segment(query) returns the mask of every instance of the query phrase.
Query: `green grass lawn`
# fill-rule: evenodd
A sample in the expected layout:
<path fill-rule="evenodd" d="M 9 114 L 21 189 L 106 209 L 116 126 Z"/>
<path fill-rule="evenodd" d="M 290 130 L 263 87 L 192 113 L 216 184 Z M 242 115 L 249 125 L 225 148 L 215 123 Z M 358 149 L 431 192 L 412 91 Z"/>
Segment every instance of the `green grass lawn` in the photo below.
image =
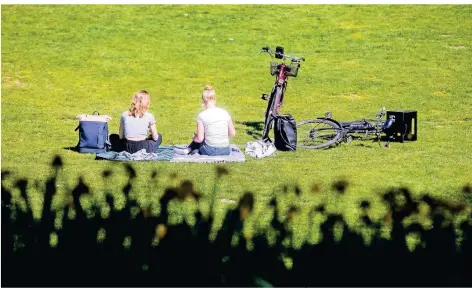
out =
<path fill-rule="evenodd" d="M 247 156 L 246 163 L 224 164 L 230 173 L 223 180 L 217 198 L 237 200 L 245 191 L 255 191 L 257 203 L 262 203 L 284 185 L 299 185 L 307 198 L 299 205 L 308 206 L 323 200 L 353 216 L 360 197 L 373 199 L 388 187 L 409 186 L 416 195 L 425 192 L 451 200 L 461 200 L 460 189 L 472 180 L 472 127 L 472 5 L 2 5 L 1 155 L 2 169 L 14 170 L 14 176 L 43 181 L 50 175 L 50 164 L 54 155 L 61 155 L 65 164 L 59 190 L 76 185 L 79 174 L 95 192 L 103 188 L 101 172 L 107 169 L 114 171 L 111 182 L 121 188 L 127 181 L 122 163 L 95 161 L 93 155 L 75 153 L 65 148 L 77 145 L 76 115 L 97 111 L 111 116 L 110 133 L 118 133 L 120 114 L 128 108 L 133 93 L 140 89 L 149 90 L 152 100 L 150 110 L 156 117 L 158 131 L 163 134 L 163 145 L 188 143 L 195 128 L 195 118 L 200 110 L 200 96 L 205 84 L 212 83 L 218 95 L 218 105 L 227 109 L 236 123 L 237 136 L 231 141 L 242 146 L 262 132 L 247 123 L 262 121 L 266 103 L 260 99 L 260 93 L 269 93 L 274 80 L 269 73 L 269 56 L 258 54 L 262 46 L 284 46 L 286 53 L 306 57 L 298 76 L 290 81 L 282 112 L 292 114 L 297 121 L 323 116 L 326 111 L 331 111 L 334 119 L 346 121 L 373 117 L 383 105 L 389 110 L 409 109 L 418 111 L 418 141 L 402 144 L 393 142 L 390 149 L 381 148 L 373 141 L 357 141 L 327 150 L 299 150 L 257 160 Z M 151 171 L 158 170 L 161 188 L 180 179 L 192 179 L 197 190 L 209 194 L 215 178 L 215 164 L 132 163 L 139 175 L 134 187 L 139 198 L 149 190 Z M 345 178 L 351 183 L 343 202 L 330 194 L 332 181 Z M 320 197 L 307 196 L 315 182 L 321 187 Z M 373 207 L 380 217 L 385 210 L 381 202 L 374 200 Z M 220 211 L 230 204 L 218 203 Z M 32 186 L 32 196 L 41 192 Z M 176 172 L 177 180 L 168 176 Z"/>

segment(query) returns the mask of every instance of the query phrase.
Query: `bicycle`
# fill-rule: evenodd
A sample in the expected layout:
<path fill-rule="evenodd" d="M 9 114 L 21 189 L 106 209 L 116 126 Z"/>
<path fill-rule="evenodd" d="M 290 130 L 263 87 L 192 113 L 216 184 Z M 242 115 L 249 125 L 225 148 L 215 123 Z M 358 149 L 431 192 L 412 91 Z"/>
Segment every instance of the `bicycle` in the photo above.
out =
<path fill-rule="evenodd" d="M 348 143 L 352 142 L 354 136 L 361 135 L 364 137 L 374 134 L 380 146 L 381 133 L 385 133 L 387 141 L 385 147 L 390 147 L 390 142 L 393 138 L 393 132 L 391 128 L 394 120 L 391 116 L 388 120 L 381 120 L 387 114 L 384 106 L 379 113 L 376 113 L 376 120 L 364 119 L 354 121 L 342 122 L 332 119 L 332 115 L 331 112 L 326 112 L 325 117 L 314 119 L 309 119 L 297 123 L 297 140 L 301 145 L 296 146 L 299 147 L 317 149 L 328 148 L 343 142 Z"/>
<path fill-rule="evenodd" d="M 375 134 L 380 145 L 380 136 L 383 131 L 387 136 L 387 140 L 386 147 L 389 147 L 393 134 L 390 130 L 393 122 L 392 118 L 385 120 L 380 119 L 386 114 L 384 106 L 380 113 L 376 113 L 376 120 L 372 120 L 364 119 L 356 121 L 346 122 L 339 122 L 333 119 L 331 113 L 327 112 L 324 117 L 313 119 L 304 120 L 296 123 L 297 129 L 297 147 L 302 148 L 317 149 L 328 148 L 343 141 L 348 143 L 352 141 L 353 137 L 351 134 L 365 134 L 363 135 Z M 267 46 L 262 48 L 261 53 L 266 52 L 273 58 L 282 59 L 282 63 L 278 64 L 273 60 L 270 64 L 270 71 L 272 76 L 276 75 L 276 79 L 271 91 L 270 95 L 262 94 L 262 100 L 268 100 L 268 105 L 265 114 L 264 127 L 262 141 L 270 143 L 269 132 L 278 114 L 279 109 L 282 105 L 288 83 L 288 77 L 296 77 L 300 68 L 300 62 L 305 61 L 305 57 L 293 57 L 284 53 L 284 48 L 278 45 L 275 51 Z M 286 59 L 291 59 L 290 65 L 285 64 Z"/>
<path fill-rule="evenodd" d="M 266 94 L 262 94 L 262 100 L 268 100 L 268 105 L 265 114 L 264 127 L 262 139 L 265 142 L 270 142 L 269 133 L 274 121 L 279 114 L 278 113 L 279 109 L 283 103 L 285 93 L 288 83 L 288 77 L 295 77 L 297 76 L 301 61 L 305 61 L 305 57 L 293 57 L 284 53 L 284 48 L 280 46 L 277 46 L 275 51 L 267 46 L 262 48 L 261 53 L 266 52 L 273 58 L 282 59 L 282 63 L 278 64 L 273 60 L 270 64 L 270 72 L 272 76 L 276 75 L 276 79 L 271 91 L 270 96 Z M 288 59 L 292 60 L 289 66 L 284 62 Z"/>

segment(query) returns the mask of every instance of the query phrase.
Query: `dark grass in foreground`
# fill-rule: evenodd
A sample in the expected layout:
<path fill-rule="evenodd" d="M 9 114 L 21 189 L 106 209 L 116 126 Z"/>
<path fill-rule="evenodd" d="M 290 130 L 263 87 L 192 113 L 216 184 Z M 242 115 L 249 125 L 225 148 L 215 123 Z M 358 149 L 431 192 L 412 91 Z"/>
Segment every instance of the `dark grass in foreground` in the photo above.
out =
<path fill-rule="evenodd" d="M 43 198 L 39 200 L 42 204 L 38 218 L 32 210 L 28 179 L 13 179 L 11 171 L 2 171 L 2 285 L 11 286 L 265 286 L 467 286 L 472 284 L 471 266 L 472 232 L 470 205 L 451 203 L 425 195 L 418 199 L 413 198 L 408 189 L 400 188 L 387 191 L 379 197 L 388 208 L 383 221 L 375 221 L 369 215 L 371 204 L 367 199 L 359 203 L 359 226 L 350 228 L 342 214 L 328 212 L 323 202 L 306 211 L 309 215 L 301 242 L 293 225 L 306 206 L 293 204 L 283 208 L 282 201 L 289 194 L 300 201 L 303 192 L 298 186 L 275 195 L 263 205 L 266 216 L 270 217 L 269 225 L 261 228 L 250 221 L 257 200 L 252 192 L 247 192 L 226 213 L 221 227 L 212 235 L 218 182 L 229 173 L 224 167 L 217 167 L 214 186 L 209 196 L 205 196 L 195 191 L 191 181 L 183 181 L 172 187 L 167 187 L 159 199 L 157 210 L 133 200 L 133 182 L 136 178 L 136 171 L 130 164 L 124 164 L 128 180 L 125 185 L 103 193 L 103 202 L 91 200 L 91 191 L 82 178 L 67 192 L 68 197 L 57 197 L 57 178 L 63 166 L 61 158 L 56 157 L 52 164 L 52 174 L 46 181 Z M 333 182 L 333 191 L 342 199 L 349 183 L 345 181 Z M 470 185 L 463 188 L 464 199 L 471 199 Z M 101 175 L 105 180 L 112 175 L 107 169 Z M 407 241 L 411 236 L 417 240 L 414 246 Z M 426 208 L 426 217 L 421 219 L 421 210 Z M 14 183 L 11 187 L 4 186 L 8 179 Z M 55 200 L 61 202 L 53 208 Z"/>

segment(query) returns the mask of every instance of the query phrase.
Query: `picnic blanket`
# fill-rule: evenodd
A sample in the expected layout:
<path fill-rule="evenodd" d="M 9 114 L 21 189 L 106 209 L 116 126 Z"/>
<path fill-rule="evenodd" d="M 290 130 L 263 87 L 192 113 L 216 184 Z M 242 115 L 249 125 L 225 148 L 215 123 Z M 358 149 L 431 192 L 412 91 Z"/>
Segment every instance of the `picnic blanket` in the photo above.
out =
<path fill-rule="evenodd" d="M 99 160 L 124 161 L 159 161 L 182 162 L 209 163 L 239 162 L 245 162 L 246 160 L 244 155 L 236 145 L 232 144 L 230 145 L 231 151 L 230 155 L 218 156 L 210 156 L 197 154 L 189 155 L 180 155 L 176 154 L 174 149 L 184 148 L 187 145 L 164 146 L 160 146 L 155 153 L 148 153 L 143 149 L 135 153 L 131 154 L 125 151 L 117 152 L 112 151 L 96 154 L 96 159 Z"/>
<path fill-rule="evenodd" d="M 173 148 L 163 147 L 158 147 L 156 153 L 147 153 L 145 149 L 143 149 L 137 152 L 132 154 L 126 151 L 118 152 L 110 151 L 102 153 L 96 154 L 96 160 L 101 160 L 124 161 L 170 161 L 173 157 L 175 153 Z"/>

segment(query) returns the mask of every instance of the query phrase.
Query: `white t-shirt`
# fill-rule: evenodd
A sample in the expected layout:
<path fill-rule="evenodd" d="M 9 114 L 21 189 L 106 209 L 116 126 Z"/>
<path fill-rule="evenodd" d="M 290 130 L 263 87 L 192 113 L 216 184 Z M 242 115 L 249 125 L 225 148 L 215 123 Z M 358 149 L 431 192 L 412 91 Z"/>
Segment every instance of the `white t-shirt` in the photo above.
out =
<path fill-rule="evenodd" d="M 204 127 L 204 140 L 207 145 L 215 147 L 229 147 L 228 122 L 231 118 L 228 112 L 224 109 L 217 107 L 211 107 L 201 112 L 197 117 L 197 122 L 202 124 Z"/>

